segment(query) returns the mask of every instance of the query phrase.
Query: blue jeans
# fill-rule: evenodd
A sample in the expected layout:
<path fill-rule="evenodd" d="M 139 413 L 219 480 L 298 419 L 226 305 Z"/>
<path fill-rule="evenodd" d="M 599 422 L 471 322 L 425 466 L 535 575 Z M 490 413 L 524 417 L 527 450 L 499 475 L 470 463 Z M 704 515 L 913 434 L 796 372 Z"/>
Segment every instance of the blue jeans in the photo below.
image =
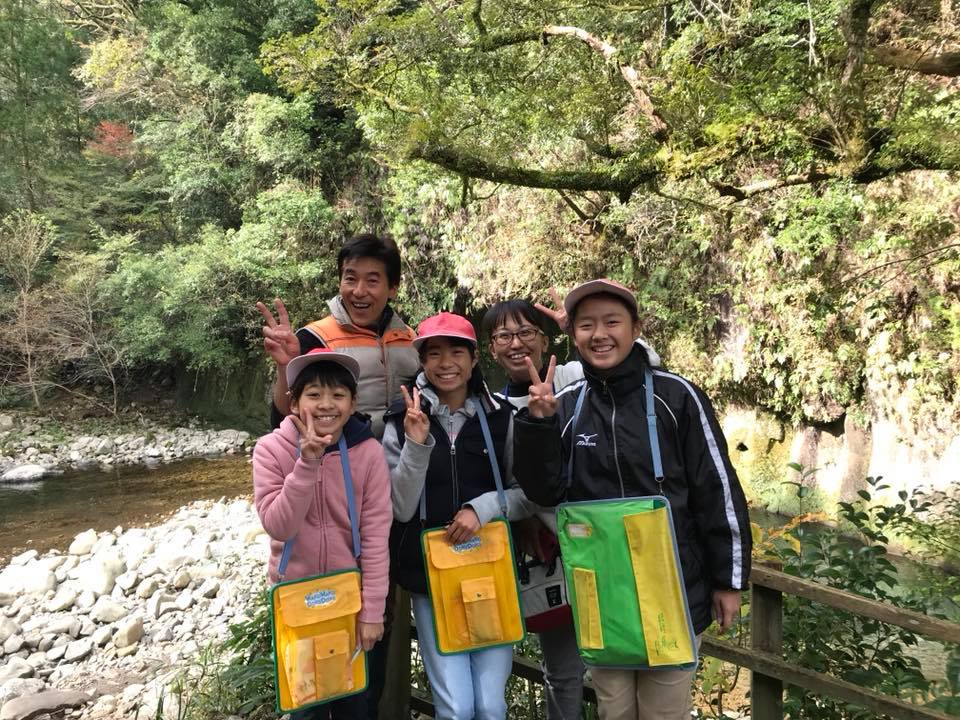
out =
<path fill-rule="evenodd" d="M 512 669 L 513 647 L 509 645 L 454 655 L 442 655 L 437 651 L 432 608 L 428 596 L 412 594 L 411 599 L 419 640 L 418 644 L 430 684 L 437 720 L 504 720 L 506 713 L 505 686 Z"/>

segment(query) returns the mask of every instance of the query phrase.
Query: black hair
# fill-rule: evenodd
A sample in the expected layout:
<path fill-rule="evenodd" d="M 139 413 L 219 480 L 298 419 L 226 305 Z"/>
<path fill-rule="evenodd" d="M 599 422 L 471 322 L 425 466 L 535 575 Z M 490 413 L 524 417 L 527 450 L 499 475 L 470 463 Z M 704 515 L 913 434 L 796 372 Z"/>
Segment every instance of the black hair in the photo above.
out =
<path fill-rule="evenodd" d="M 348 260 L 370 258 L 381 261 L 384 265 L 390 287 L 395 287 L 399 285 L 401 278 L 401 259 L 399 250 L 393 239 L 388 236 L 378 236 L 373 234 L 365 233 L 352 236 L 347 239 L 338 254 L 337 259 L 338 277 L 342 277 L 344 263 Z"/>
<path fill-rule="evenodd" d="M 519 324 L 526 321 L 532 324 L 549 337 L 550 333 L 548 332 L 546 318 L 532 303 L 523 299 L 511 299 L 495 303 L 486 311 L 481 322 L 481 331 L 483 335 L 490 336 L 495 329 L 505 324 L 508 319 L 513 319 Z"/>
<path fill-rule="evenodd" d="M 467 389 L 470 394 L 479 394 L 484 392 L 484 379 L 478 362 L 473 368 L 471 375 L 467 383 Z M 464 338 L 444 336 L 436 336 L 446 338 L 452 347 L 466 347 L 470 352 L 473 358 L 478 358 L 477 348 L 471 341 Z M 429 342 L 429 338 L 420 345 L 418 353 L 422 364 Z"/>
<path fill-rule="evenodd" d="M 574 322 L 578 309 L 584 300 L 591 298 L 602 298 L 617 301 L 625 307 L 630 315 L 632 321 L 635 323 L 639 321 L 639 315 L 637 309 L 629 303 L 622 297 L 613 293 L 605 292 L 593 293 L 582 298 L 578 302 L 573 308 L 569 318 L 570 323 Z"/>
<path fill-rule="evenodd" d="M 292 401 L 298 400 L 306 386 L 312 383 L 316 383 L 324 387 L 333 388 L 342 386 L 347 388 L 355 399 L 357 392 L 357 384 L 352 374 L 344 367 L 338 363 L 321 361 L 312 363 L 303 368 L 294 381 L 289 390 Z"/>

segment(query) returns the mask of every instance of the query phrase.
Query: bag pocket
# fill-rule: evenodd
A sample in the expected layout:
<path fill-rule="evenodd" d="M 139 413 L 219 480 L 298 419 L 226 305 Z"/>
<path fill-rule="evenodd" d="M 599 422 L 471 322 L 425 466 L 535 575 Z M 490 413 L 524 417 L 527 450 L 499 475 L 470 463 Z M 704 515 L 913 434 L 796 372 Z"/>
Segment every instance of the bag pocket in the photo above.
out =
<path fill-rule="evenodd" d="M 578 641 L 581 649 L 603 649 L 604 644 L 595 572 L 589 569 L 581 568 L 573 568 L 573 581 L 575 594 L 578 625 Z"/>
<path fill-rule="evenodd" d="M 461 594 L 465 609 L 466 622 L 471 642 L 478 644 L 498 642 L 504 639 L 499 614 L 495 579 L 491 576 L 477 578 L 461 581 Z"/>
<path fill-rule="evenodd" d="M 353 689 L 352 670 L 349 665 L 350 641 L 349 633 L 345 630 L 341 630 L 324 634 L 313 638 L 313 649 L 315 661 L 315 682 L 318 698 L 331 697 L 345 693 Z"/>

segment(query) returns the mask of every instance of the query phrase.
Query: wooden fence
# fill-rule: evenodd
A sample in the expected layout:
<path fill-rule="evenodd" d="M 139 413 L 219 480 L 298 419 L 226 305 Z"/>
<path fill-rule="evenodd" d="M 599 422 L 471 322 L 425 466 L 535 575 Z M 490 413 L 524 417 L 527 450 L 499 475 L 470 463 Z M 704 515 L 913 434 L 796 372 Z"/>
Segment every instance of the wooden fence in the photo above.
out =
<path fill-rule="evenodd" d="M 960 644 L 960 625 L 785 574 L 772 568 L 756 564 L 751 572 L 751 647 L 747 648 L 704 634 L 700 652 L 751 670 L 751 720 L 783 720 L 783 687 L 787 684 L 803 688 L 814 694 L 838 699 L 898 720 L 956 720 L 956 716 L 925 708 L 786 661 L 782 658 L 783 635 L 783 594 L 792 595 L 904 628 L 941 642 Z M 543 676 L 538 664 L 522 656 L 514 656 L 513 674 L 539 684 L 543 684 Z M 410 701 L 411 709 L 432 717 L 434 710 L 429 698 L 414 691 Z M 595 702 L 594 689 L 587 683 L 583 697 L 589 702 Z"/>

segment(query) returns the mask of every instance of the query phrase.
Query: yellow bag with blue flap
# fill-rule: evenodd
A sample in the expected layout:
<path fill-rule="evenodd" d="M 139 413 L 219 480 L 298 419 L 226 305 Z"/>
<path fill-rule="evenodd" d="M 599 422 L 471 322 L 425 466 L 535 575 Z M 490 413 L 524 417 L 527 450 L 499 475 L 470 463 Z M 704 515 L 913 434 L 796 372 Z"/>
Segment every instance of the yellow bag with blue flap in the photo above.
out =
<path fill-rule="evenodd" d="M 507 515 L 506 499 L 487 419 L 479 398 L 473 396 L 472 401 L 477 411 L 497 490 L 502 517 L 485 524 L 474 537 L 463 543 L 452 545 L 445 539 L 445 528 L 424 530 L 421 537 L 430 600 L 432 605 L 438 651 L 442 654 L 462 653 L 521 641 L 525 633 L 519 599 L 519 589 Z M 420 518 L 425 520 L 425 493 L 420 499 Z"/>
<path fill-rule="evenodd" d="M 295 539 L 290 539 L 284 545 L 278 569 L 280 581 L 271 588 L 271 622 L 276 684 L 276 705 L 278 713 L 287 713 L 362 692 L 367 686 L 366 653 L 362 651 L 357 634 L 357 620 L 362 604 L 361 573 L 353 568 L 297 580 L 283 581 Z M 359 565 L 360 542 L 352 480 L 346 443 L 342 435 L 338 443 L 352 533 L 354 553 Z"/>

